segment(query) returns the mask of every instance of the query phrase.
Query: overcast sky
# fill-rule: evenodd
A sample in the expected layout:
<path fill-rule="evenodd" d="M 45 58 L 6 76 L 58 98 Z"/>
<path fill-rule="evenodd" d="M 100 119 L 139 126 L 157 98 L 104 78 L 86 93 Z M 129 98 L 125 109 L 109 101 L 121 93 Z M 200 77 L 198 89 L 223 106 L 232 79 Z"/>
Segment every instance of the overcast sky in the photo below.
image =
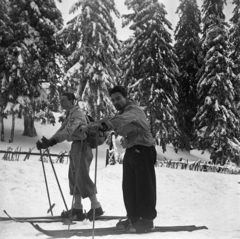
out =
<path fill-rule="evenodd" d="M 180 2 L 179 0 L 160 0 L 158 1 L 162 3 L 165 5 L 167 13 L 166 17 L 172 24 L 173 30 L 174 30 L 178 21 L 178 15 L 175 13 Z M 58 1 L 55 2 L 62 13 L 65 23 L 73 17 L 75 15 L 69 15 L 69 11 L 71 7 L 77 0 L 62 0 L 62 3 L 58 3 Z M 117 31 L 117 35 L 120 40 L 126 40 L 131 33 L 130 31 L 127 27 L 123 28 L 121 27 L 122 23 L 121 17 L 120 19 L 115 18 L 115 22 Z M 127 13 L 128 11 L 125 5 L 124 4 L 125 0 L 115 0 L 116 7 L 120 13 L 121 15 Z M 224 12 L 228 21 L 231 18 L 233 9 L 233 5 L 231 4 L 232 0 L 227 0 L 227 4 L 225 7 Z M 203 0 L 197 0 L 197 1 L 199 8 L 202 6 Z"/>

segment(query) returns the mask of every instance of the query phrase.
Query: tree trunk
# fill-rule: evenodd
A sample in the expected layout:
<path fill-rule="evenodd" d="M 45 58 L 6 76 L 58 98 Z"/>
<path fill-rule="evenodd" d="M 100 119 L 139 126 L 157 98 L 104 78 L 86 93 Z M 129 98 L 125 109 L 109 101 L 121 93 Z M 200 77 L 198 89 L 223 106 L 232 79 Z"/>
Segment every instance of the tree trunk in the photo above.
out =
<path fill-rule="evenodd" d="M 4 127 L 3 114 L 2 110 L 3 111 L 2 107 L 1 106 L 0 109 L 0 130 L 1 134 L 0 132 L 1 137 L 1 141 L 4 142 Z"/>
<path fill-rule="evenodd" d="M 33 115 L 29 112 L 26 112 L 25 110 L 24 117 L 24 130 L 23 135 L 25 136 L 32 137 L 37 136 L 37 134 L 36 130 L 34 126 L 34 119 Z"/>
<path fill-rule="evenodd" d="M 188 136 L 186 135 L 184 138 L 185 144 L 185 148 L 187 152 L 190 152 L 191 147 L 190 146 L 190 141 Z"/>
<path fill-rule="evenodd" d="M 15 124 L 15 114 L 13 110 L 12 113 L 12 123 L 11 132 L 10 136 L 9 143 L 12 143 L 14 138 L 14 134 Z"/>
<path fill-rule="evenodd" d="M 151 132 L 154 139 L 156 139 L 156 129 L 155 125 L 154 127 L 155 123 L 154 117 L 150 106 L 149 108 L 149 116 L 150 120 L 149 118 L 150 124 L 150 132 Z"/>
<path fill-rule="evenodd" d="M 16 116 L 20 119 L 22 119 L 22 108 L 21 105 L 18 112 L 18 116 Z"/>

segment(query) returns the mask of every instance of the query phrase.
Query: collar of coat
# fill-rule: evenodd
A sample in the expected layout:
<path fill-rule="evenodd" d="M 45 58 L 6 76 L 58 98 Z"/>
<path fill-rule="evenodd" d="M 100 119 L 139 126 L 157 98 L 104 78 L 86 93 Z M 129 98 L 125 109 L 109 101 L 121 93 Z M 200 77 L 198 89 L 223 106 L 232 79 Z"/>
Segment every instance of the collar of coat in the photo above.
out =
<path fill-rule="evenodd" d="M 79 109 L 79 106 L 78 105 L 74 105 L 71 109 L 67 111 L 66 118 L 70 115 L 75 111 Z"/>
<path fill-rule="evenodd" d="M 139 107 L 139 103 L 130 99 L 131 100 L 128 100 L 123 110 L 119 111 L 119 114 L 121 114 L 128 109 L 132 107 Z"/>

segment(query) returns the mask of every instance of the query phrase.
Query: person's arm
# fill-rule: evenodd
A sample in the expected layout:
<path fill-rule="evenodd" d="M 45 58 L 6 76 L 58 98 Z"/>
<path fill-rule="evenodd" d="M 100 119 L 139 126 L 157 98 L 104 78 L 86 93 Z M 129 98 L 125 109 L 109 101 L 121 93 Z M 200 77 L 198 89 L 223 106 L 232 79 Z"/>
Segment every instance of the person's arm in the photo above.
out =
<path fill-rule="evenodd" d="M 124 136 L 132 134 L 137 134 L 145 131 L 149 129 L 147 124 L 145 124 L 141 117 L 144 113 L 139 110 L 133 109 L 135 110 L 130 110 L 120 115 L 118 115 L 110 119 L 110 120 L 106 123 L 110 125 L 111 129 L 117 132 L 117 134 Z"/>
<path fill-rule="evenodd" d="M 138 118 L 136 113 L 135 113 L 132 111 L 127 111 L 122 114 L 115 116 L 109 120 L 112 125 L 113 129 L 121 128 L 122 127 L 133 122 L 136 122 Z"/>
<path fill-rule="evenodd" d="M 71 141 L 74 140 L 82 140 L 86 138 L 86 135 L 83 133 L 79 132 L 78 128 L 80 124 L 81 125 L 87 125 L 87 122 L 84 113 L 78 110 L 77 110 L 73 112 L 68 122 L 63 129 L 57 131 L 51 138 L 51 139 L 54 138 L 59 144 L 59 142 L 63 142 L 65 140 Z"/>
<path fill-rule="evenodd" d="M 141 109 L 137 108 L 133 108 L 133 109 L 128 110 L 119 115 L 116 116 L 109 119 L 105 119 L 97 122 L 95 122 L 87 127 L 86 127 L 85 131 L 90 131 L 88 130 L 95 132 L 99 130 L 102 131 L 109 131 L 114 130 L 118 135 L 125 136 L 132 134 L 135 135 L 146 131 L 150 129 L 147 123 L 145 114 L 144 113 Z"/>
<path fill-rule="evenodd" d="M 53 136 L 49 139 L 44 136 L 43 136 L 41 140 L 42 141 L 37 141 L 36 144 L 37 149 L 45 149 L 49 147 L 51 147 L 57 144 L 58 143 L 56 139 Z M 63 128 L 63 124 L 59 129 L 54 135 L 57 135 Z"/>

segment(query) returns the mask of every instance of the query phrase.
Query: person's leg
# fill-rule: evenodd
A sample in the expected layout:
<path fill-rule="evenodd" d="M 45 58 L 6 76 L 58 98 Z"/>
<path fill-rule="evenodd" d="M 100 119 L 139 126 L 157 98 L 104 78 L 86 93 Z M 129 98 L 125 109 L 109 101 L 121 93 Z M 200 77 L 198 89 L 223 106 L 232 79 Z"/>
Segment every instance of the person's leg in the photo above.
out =
<path fill-rule="evenodd" d="M 156 152 L 155 147 L 134 146 L 134 152 L 132 155 L 132 159 L 135 164 L 136 196 L 136 200 L 137 210 L 140 218 L 137 222 L 133 223 L 131 229 L 130 227 L 129 232 L 139 232 L 137 233 L 145 232 L 152 229 L 154 227 L 153 220 L 157 214 L 155 207 L 156 207 L 156 181 L 155 170 L 154 165 L 156 161 Z"/>
<path fill-rule="evenodd" d="M 73 208 L 80 209 L 82 209 L 82 198 L 78 185 L 80 171 L 79 166 L 80 168 L 80 164 L 79 160 L 81 156 L 80 150 L 81 148 L 81 142 L 76 142 L 75 140 L 72 144 L 71 150 L 70 153 L 70 157 L 69 176 L 69 181 L 70 191 L 70 195 L 74 195 L 74 199 Z M 76 184 L 75 195 L 74 194 L 74 188 Z"/>
<path fill-rule="evenodd" d="M 70 195 L 74 196 L 72 195 L 74 195 L 75 178 L 76 174 L 75 176 L 75 172 L 74 170 L 70 160 L 69 173 L 69 179 Z M 79 209 L 83 209 L 82 202 L 82 198 L 80 193 L 79 190 L 78 191 L 76 187 L 75 191 L 76 190 L 74 198 L 73 207 L 74 208 Z"/>
<path fill-rule="evenodd" d="M 91 220 L 93 217 L 94 211 L 95 209 L 95 217 L 100 216 L 104 213 L 102 209 L 101 205 L 96 196 L 96 194 L 93 194 L 93 195 L 89 197 L 89 198 L 91 202 L 91 208 L 88 212 L 87 214 L 87 218 Z"/>
<path fill-rule="evenodd" d="M 74 158 L 76 170 L 79 169 L 77 181 L 77 192 L 83 197 L 81 198 L 86 198 L 91 196 L 96 193 L 96 188 L 94 184 L 89 175 L 90 166 L 92 161 L 93 156 L 92 151 L 90 147 L 86 142 L 87 141 L 83 141 L 82 150 L 82 152 L 80 152 L 81 148 L 80 142 L 78 146 L 78 147 L 75 148 L 75 153 Z"/>
<path fill-rule="evenodd" d="M 72 155 L 72 146 L 70 152 L 69 156 L 70 160 L 68 174 L 69 185 L 70 195 L 73 195 L 74 193 L 75 177 L 75 172 L 74 163 Z"/>
<path fill-rule="evenodd" d="M 80 166 L 79 158 L 81 157 L 80 150 L 80 142 L 73 141 L 70 152 L 70 162 L 68 175 L 69 181 L 70 195 L 74 195 L 75 197 L 76 204 L 82 203 L 81 202 L 81 194 L 78 185 L 78 178 L 79 178 L 80 170 L 79 168 Z M 79 177 L 77 178 L 76 178 L 77 176 Z M 75 195 L 73 194 L 75 193 Z M 75 192 L 74 191 L 75 189 Z"/>
<path fill-rule="evenodd" d="M 95 209 L 95 215 L 98 216 L 102 215 L 103 213 L 100 202 L 98 200 L 96 196 L 97 192 L 96 186 L 95 185 L 89 175 L 90 166 L 93 158 L 92 150 L 90 146 L 85 142 L 84 143 L 82 149 L 82 154 L 80 154 L 80 147 L 79 150 L 79 161 L 78 159 L 79 175 L 77 181 L 77 187 L 79 192 L 83 199 L 84 198 L 89 198 L 91 203 L 91 207 L 90 212 L 89 210 L 86 217 L 91 218 L 93 214 L 93 209 Z"/>
<path fill-rule="evenodd" d="M 123 159 L 123 179 L 122 183 L 123 195 L 124 202 L 128 218 L 133 220 L 133 221 L 138 219 L 136 218 L 139 218 L 136 201 L 136 181 L 134 169 L 134 165 L 132 162 L 132 156 L 134 152 L 134 148 L 133 147 L 131 148 L 127 148 Z"/>
<path fill-rule="evenodd" d="M 135 146 L 134 156 L 132 157 L 135 163 L 136 177 L 136 199 L 137 209 L 139 216 L 143 219 L 149 220 L 153 220 L 157 215 L 156 210 L 156 182 L 155 169 L 154 165 L 156 161 L 156 151 L 154 147 Z"/>
<path fill-rule="evenodd" d="M 91 208 L 93 209 L 96 208 L 94 209 L 101 207 L 101 205 L 97 198 L 96 194 L 93 194 L 93 195 L 89 197 L 91 204 Z"/>
<path fill-rule="evenodd" d="M 83 213 L 82 198 L 80 193 L 76 186 L 76 188 L 75 188 L 76 180 L 77 166 L 75 161 L 76 151 L 77 153 L 76 149 L 78 144 L 75 142 L 73 142 L 71 147 L 70 154 L 70 160 L 68 176 L 69 180 L 70 195 L 74 196 L 74 201 L 72 207 L 67 211 L 63 211 L 61 214 L 62 217 L 69 217 L 70 215 L 75 216 L 77 216 L 78 219 L 85 219 L 85 215 Z"/>
<path fill-rule="evenodd" d="M 146 147 L 142 146 L 141 148 L 140 146 L 140 158 L 138 154 L 137 157 L 140 162 L 141 161 L 137 166 L 137 175 L 136 173 L 137 181 L 137 199 L 138 211 L 140 215 L 141 218 L 148 219 L 152 219 L 152 220 L 157 216 L 156 207 L 157 196 L 156 195 L 156 178 L 155 169 L 154 164 L 155 166 L 156 158 L 157 156 L 155 147 Z"/>
<path fill-rule="evenodd" d="M 82 200 L 82 199 L 81 195 L 75 195 L 73 204 L 73 208 L 79 209 L 83 209 Z"/>
<path fill-rule="evenodd" d="M 131 148 L 127 148 L 124 155 L 123 162 L 123 177 L 122 182 L 123 198 L 125 207 L 127 214 L 127 218 L 124 220 L 120 220 L 116 225 L 117 229 L 122 230 L 130 228 L 132 224 L 138 221 L 139 220 L 139 216 L 137 208 L 136 199 L 136 182 L 135 178 L 134 165 L 132 162 L 132 154 L 134 151 L 133 147 Z"/>

